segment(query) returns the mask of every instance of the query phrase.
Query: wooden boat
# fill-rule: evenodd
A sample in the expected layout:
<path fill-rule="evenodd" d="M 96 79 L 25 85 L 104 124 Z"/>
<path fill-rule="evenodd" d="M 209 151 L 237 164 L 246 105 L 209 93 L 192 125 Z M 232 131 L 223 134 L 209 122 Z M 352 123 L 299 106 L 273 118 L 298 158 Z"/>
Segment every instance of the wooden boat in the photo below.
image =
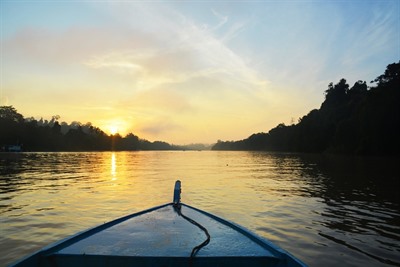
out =
<path fill-rule="evenodd" d="M 181 182 L 177 181 L 175 185 L 173 202 L 146 210 L 120 218 L 88 230 L 46 247 L 39 251 L 11 265 L 16 267 L 29 266 L 137 266 L 244 266 L 307 266 L 287 252 L 263 238 L 236 224 L 227 221 L 214 215 L 190 206 L 180 202 Z"/>

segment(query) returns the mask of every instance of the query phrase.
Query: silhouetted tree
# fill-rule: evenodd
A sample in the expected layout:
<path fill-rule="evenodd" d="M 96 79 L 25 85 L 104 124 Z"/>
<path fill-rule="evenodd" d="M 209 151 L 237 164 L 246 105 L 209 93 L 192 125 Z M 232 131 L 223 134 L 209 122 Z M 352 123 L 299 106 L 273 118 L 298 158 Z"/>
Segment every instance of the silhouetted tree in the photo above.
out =
<path fill-rule="evenodd" d="M 95 151 L 124 150 L 128 151 L 135 150 L 163 150 L 182 149 L 182 147 L 174 146 L 162 141 L 151 142 L 141 138 L 131 133 L 124 137 L 118 134 L 109 136 L 100 129 L 94 126 L 89 122 L 85 124 L 75 121 L 69 124 L 65 122 L 59 122 L 60 116 L 58 115 L 52 116 L 51 120 L 42 119 L 36 120 L 32 117 L 25 119 L 13 106 L 0 106 L 0 148 L 10 144 L 24 144 L 25 150 L 32 151 Z"/>
<path fill-rule="evenodd" d="M 349 85 L 347 84 L 345 79 L 341 79 L 336 85 L 333 85 L 333 83 L 328 84 L 328 88 L 325 92 L 325 100 L 323 104 L 321 105 L 321 109 L 330 108 L 334 108 L 338 105 L 343 105 L 345 102 L 347 97 L 347 93 L 349 89 Z"/>
<path fill-rule="evenodd" d="M 23 116 L 19 113 L 17 111 L 13 106 L 0 106 L 0 119 L 7 121 L 18 123 L 22 123 L 24 120 Z"/>
<path fill-rule="evenodd" d="M 17 144 L 22 144 L 22 139 L 23 129 L 22 124 L 24 120 L 23 116 L 17 112 L 15 108 L 11 106 L 0 106 L 0 149 L 6 145 Z"/>
<path fill-rule="evenodd" d="M 378 85 L 369 89 L 365 81 L 358 81 L 350 88 L 345 79 L 341 79 L 337 84 L 330 83 L 325 91 L 325 99 L 320 108 L 313 110 L 299 120 L 298 124 L 288 126 L 281 124 L 270 130 L 267 134 L 263 133 L 255 134 L 244 140 L 223 142 L 219 140 L 211 149 L 216 150 L 234 150 L 238 149 L 245 150 L 260 150 L 306 152 L 327 152 L 370 155 L 400 155 L 400 103 L 400 62 L 389 64 L 386 69 L 384 74 L 377 77 L 374 81 Z"/>
<path fill-rule="evenodd" d="M 139 150 L 140 148 L 140 146 L 139 137 L 131 133 L 129 133 L 124 139 L 124 146 L 123 144 L 124 150 Z"/>

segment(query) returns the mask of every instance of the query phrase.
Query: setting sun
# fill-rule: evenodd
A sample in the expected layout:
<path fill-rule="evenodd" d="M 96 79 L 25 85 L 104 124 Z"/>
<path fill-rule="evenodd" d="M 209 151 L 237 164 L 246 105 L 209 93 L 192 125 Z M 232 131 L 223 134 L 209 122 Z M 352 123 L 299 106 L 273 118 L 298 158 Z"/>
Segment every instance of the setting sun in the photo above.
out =
<path fill-rule="evenodd" d="M 128 130 L 127 124 L 123 119 L 119 118 L 117 119 L 105 120 L 98 123 L 100 126 L 101 124 L 100 128 L 104 130 L 107 134 L 109 134 L 113 135 L 118 134 L 122 135 L 122 136 L 127 134 L 127 128 Z"/>
<path fill-rule="evenodd" d="M 321 105 L 328 84 L 346 78 L 350 86 L 359 79 L 370 81 L 379 76 L 386 65 L 399 59 L 399 1 L 328 1 L 328 4 L 314 5 L 312 1 L 206 1 L 197 1 L 193 4 L 177 5 L 175 1 L 0 1 L 0 70 L 0 105 L 13 106 L 23 115 L 46 121 L 56 114 L 65 122 L 89 122 L 109 135 L 118 133 L 122 136 L 131 133 L 147 140 L 161 140 L 173 144 L 214 143 L 218 140 L 241 140 L 255 133 L 266 132 L 280 124 L 291 125 L 294 118 L 299 118 Z"/>
<path fill-rule="evenodd" d="M 114 134 L 118 133 L 118 127 L 115 125 L 111 125 L 110 127 L 109 125 L 109 130 L 110 134 L 114 135 Z"/>

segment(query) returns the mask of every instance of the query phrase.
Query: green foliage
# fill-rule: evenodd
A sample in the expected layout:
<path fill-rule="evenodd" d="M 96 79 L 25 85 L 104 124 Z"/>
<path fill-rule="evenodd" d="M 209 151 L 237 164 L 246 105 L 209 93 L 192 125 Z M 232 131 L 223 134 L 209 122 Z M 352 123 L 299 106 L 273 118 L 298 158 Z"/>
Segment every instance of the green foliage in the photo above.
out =
<path fill-rule="evenodd" d="M 313 110 L 299 120 L 298 124 L 287 126 L 280 124 L 266 133 L 255 134 L 244 140 L 227 142 L 219 141 L 213 146 L 212 150 L 258 150 L 300 152 L 322 152 L 369 155 L 399 156 L 400 151 L 400 62 L 388 65 L 385 73 L 373 80 L 377 85 L 369 89 L 365 81 L 358 81 L 350 88 L 345 79 L 341 79 L 337 84 L 330 83 L 325 91 L 325 100 L 321 105 L 320 109 Z"/>

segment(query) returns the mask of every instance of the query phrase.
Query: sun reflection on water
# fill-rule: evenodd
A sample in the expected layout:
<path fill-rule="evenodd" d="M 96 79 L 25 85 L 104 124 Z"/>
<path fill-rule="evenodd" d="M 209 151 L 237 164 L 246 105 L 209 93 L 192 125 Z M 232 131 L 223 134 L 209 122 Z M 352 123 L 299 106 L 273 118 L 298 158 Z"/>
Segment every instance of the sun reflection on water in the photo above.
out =
<path fill-rule="evenodd" d="M 339 266 L 342 261 L 352 259 L 360 265 L 376 265 L 387 260 L 398 263 L 398 196 L 397 184 L 382 184 L 376 181 L 384 177 L 388 182 L 397 171 L 397 162 L 341 158 L 336 159 L 330 156 L 260 152 L 174 151 L 139 151 L 135 152 L 57 153 L 22 153 L 16 158 L 7 154 L 0 155 L 0 221 L 5 222 L 1 225 L 0 246 L 0 266 L 5 265 L 48 244 L 85 229 L 122 216 L 167 203 L 172 200 L 173 186 L 177 179 L 182 181 L 182 201 L 242 225 L 277 244 L 311 265 Z M 332 253 L 341 254 L 341 258 L 330 257 Z"/>
<path fill-rule="evenodd" d="M 112 181 L 117 180 L 116 172 L 117 168 L 116 163 L 116 154 L 114 153 L 112 153 L 111 158 L 111 179 Z"/>

